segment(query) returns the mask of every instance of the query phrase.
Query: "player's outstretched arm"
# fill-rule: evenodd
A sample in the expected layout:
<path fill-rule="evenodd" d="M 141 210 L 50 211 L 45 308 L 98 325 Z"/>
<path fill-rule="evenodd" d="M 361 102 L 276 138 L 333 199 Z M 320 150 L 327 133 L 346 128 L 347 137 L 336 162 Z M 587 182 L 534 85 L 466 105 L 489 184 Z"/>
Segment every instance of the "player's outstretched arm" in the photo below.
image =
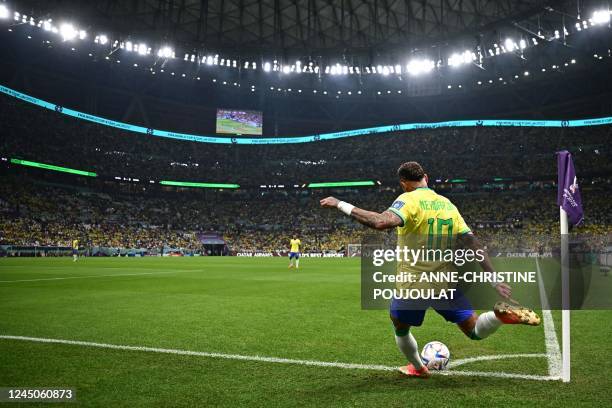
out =
<path fill-rule="evenodd" d="M 385 211 L 381 213 L 361 209 L 350 204 L 339 200 L 333 197 L 328 197 L 319 201 L 322 208 L 336 208 L 355 219 L 360 223 L 376 230 L 384 230 L 396 227 L 401 226 L 403 222 L 399 216 L 389 211 Z"/>

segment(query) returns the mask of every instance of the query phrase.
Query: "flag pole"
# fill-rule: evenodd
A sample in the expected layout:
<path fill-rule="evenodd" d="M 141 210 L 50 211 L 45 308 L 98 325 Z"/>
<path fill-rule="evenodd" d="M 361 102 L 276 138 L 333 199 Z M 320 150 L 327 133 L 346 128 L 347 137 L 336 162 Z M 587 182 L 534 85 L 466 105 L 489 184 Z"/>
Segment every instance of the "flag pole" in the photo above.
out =
<path fill-rule="evenodd" d="M 562 382 L 570 382 L 570 325 L 569 284 L 569 246 L 568 223 L 568 216 L 566 211 L 560 206 L 560 223 L 561 245 L 561 263 L 562 285 L 562 373 Z"/>

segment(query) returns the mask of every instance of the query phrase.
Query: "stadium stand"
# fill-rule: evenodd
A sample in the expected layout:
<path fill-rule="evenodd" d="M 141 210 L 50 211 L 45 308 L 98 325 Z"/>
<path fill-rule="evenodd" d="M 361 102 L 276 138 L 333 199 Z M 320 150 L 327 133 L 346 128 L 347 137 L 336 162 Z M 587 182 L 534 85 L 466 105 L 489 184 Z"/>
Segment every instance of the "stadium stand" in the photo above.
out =
<path fill-rule="evenodd" d="M 571 143 L 575 148 L 577 165 L 588 184 L 583 186 L 589 217 L 581 231 L 592 233 L 610 233 L 610 213 L 607 193 L 611 180 L 605 176 L 612 171 L 609 143 L 611 128 L 603 127 L 585 129 L 489 128 L 443 129 L 381 135 L 300 145 L 250 146 L 223 146 L 152 138 L 70 118 L 3 96 L 0 117 L 6 130 L 1 146 L 7 182 L 0 187 L 1 245 L 67 247 L 76 235 L 87 248 L 138 249 L 143 253 L 156 254 L 161 252 L 206 253 L 198 234 L 211 231 L 224 235 L 225 247 L 213 253 L 224 254 L 248 251 L 284 252 L 291 233 L 297 232 L 303 238 L 305 251 L 346 251 L 347 244 L 360 242 L 364 231 L 360 225 L 317 209 L 318 199 L 330 192 L 303 188 L 261 189 L 262 185 L 302 186 L 313 181 L 366 179 L 379 181 L 380 185 L 370 188 L 337 190 L 332 193 L 363 207 L 383 210 L 399 193 L 394 172 L 400 162 L 417 159 L 428 169 L 433 187 L 449 196 L 461 209 L 467 221 L 490 245 L 507 248 L 520 246 L 538 251 L 542 236 L 554 233 L 556 216 L 553 152 Z M 17 158 L 97 172 L 97 180 L 8 165 L 7 158 Z M 161 179 L 241 183 L 241 189 L 234 191 L 179 189 L 147 182 Z M 126 177 L 139 182 L 124 182 Z"/>

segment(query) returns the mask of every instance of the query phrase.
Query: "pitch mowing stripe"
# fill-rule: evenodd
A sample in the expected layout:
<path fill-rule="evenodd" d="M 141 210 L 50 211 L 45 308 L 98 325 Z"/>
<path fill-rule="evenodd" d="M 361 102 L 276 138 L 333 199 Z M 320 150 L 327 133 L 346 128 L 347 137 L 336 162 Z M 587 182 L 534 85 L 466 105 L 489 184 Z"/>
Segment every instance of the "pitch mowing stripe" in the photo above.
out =
<path fill-rule="evenodd" d="M 184 273 L 201 272 L 201 270 L 195 270 L 187 271 L 180 269 L 182 270 L 174 270 L 158 272 L 145 272 L 141 273 L 121 274 L 94 275 L 85 276 L 67 277 L 41 278 L 34 279 L 14 280 L 6 280 L 0 281 L 0 283 L 29 282 L 46 281 L 79 279 L 110 277 L 136 276 L 147 275 L 167 274 L 172 273 Z"/>
<path fill-rule="evenodd" d="M 309 360 L 304 360 L 270 357 L 206 352 L 138 346 L 119 345 L 103 343 L 58 339 L 42 338 L 22 336 L 0 335 L 0 339 L 36 342 L 41 343 L 62 344 L 118 350 L 123 350 L 147 352 L 205 357 L 223 359 L 274 363 L 336 368 L 381 371 L 398 371 L 398 367 L 381 365 L 374 365 L 334 362 L 329 362 Z M 558 380 L 558 377 L 497 372 L 460 371 L 434 371 L 434 375 L 492 377 L 503 378 L 524 379 L 548 381 L 549 380 Z M 490 360 L 497 358 L 508 358 L 523 357 L 527 355 L 515 354 L 517 355 L 506 355 L 511 357 L 504 357 L 504 355 L 494 356 L 483 356 L 479 359 Z M 478 362 L 477 357 L 469 360 Z"/>
<path fill-rule="evenodd" d="M 562 359 L 560 349 L 552 316 L 542 277 L 538 258 L 535 258 L 537 272 L 539 291 L 542 307 L 542 315 L 545 338 L 545 346 L 548 357 L 548 363 L 549 375 L 555 377 L 561 377 L 562 369 Z"/>

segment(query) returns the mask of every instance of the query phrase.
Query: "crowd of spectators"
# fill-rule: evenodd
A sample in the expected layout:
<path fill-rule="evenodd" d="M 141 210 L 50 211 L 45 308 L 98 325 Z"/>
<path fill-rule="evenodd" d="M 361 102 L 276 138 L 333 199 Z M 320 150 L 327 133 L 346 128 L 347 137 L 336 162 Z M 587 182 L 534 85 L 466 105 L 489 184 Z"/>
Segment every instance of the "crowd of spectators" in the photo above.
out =
<path fill-rule="evenodd" d="M 72 239 L 79 239 L 82 244 L 90 247 L 143 248 L 150 250 L 165 247 L 197 251 L 203 247 L 197 234 L 211 231 L 222 235 L 230 252 L 258 251 L 285 252 L 291 237 L 296 235 L 303 241 L 303 251 L 346 251 L 348 244 L 358 244 L 369 230 L 338 212 L 320 208 L 317 201 L 330 192 L 308 190 L 262 194 L 257 191 L 242 194 L 209 192 L 205 195 L 186 192 L 127 193 L 123 192 L 102 193 L 83 187 L 53 185 L 15 180 L 0 186 L 0 244 L 27 246 L 69 246 Z M 549 249 L 558 238 L 558 215 L 554 189 L 521 190 L 466 192 L 453 192 L 447 196 L 458 206 L 466 221 L 478 236 L 491 248 L 502 250 L 528 249 L 539 250 Z M 607 236 L 612 232 L 611 214 L 607 186 L 583 190 L 586 219 L 577 232 Z M 373 188 L 369 189 L 337 191 L 336 195 L 361 207 L 382 212 L 392 203 L 399 190 Z"/>
<path fill-rule="evenodd" d="M 395 171 L 402 162 L 415 159 L 424 166 L 432 180 L 464 178 L 471 180 L 489 180 L 493 178 L 537 178 L 554 176 L 556 172 L 555 151 L 570 148 L 582 176 L 612 175 L 612 152 L 609 141 L 612 136 L 612 126 L 576 128 L 447 128 L 400 132 L 302 144 L 266 145 L 235 145 L 189 142 L 134 133 L 77 119 L 38 107 L 4 95 L 0 99 L 0 121 L 4 138 L 0 139 L 0 151 L 4 157 L 19 158 L 96 172 L 102 176 L 162 180 L 225 182 L 253 185 L 279 183 L 290 184 L 317 181 L 358 180 L 379 180 L 386 184 L 395 183 Z"/>
<path fill-rule="evenodd" d="M 138 178 L 143 183 L 127 188 L 118 181 L 115 188 L 75 177 L 54 183 L 53 176 L 29 173 L 5 160 L 2 169 L 7 179 L 0 187 L 0 244 L 30 246 L 68 246 L 75 237 L 84 245 L 95 247 L 152 248 L 168 247 L 195 250 L 202 247 L 197 233 L 212 231 L 222 234 L 230 251 L 285 251 L 291 235 L 298 235 L 307 251 L 345 251 L 348 244 L 360 242 L 367 229 L 336 212 L 320 209 L 317 202 L 329 191 L 305 189 L 263 190 L 258 186 L 278 184 L 302 186 L 309 182 L 365 179 L 381 181 L 380 187 L 333 192 L 341 198 L 368 209 L 383 211 L 398 194 L 395 170 L 403 161 L 416 160 L 423 164 L 435 188 L 453 200 L 472 229 L 492 247 L 541 249 L 556 233 L 558 211 L 555 202 L 555 152 L 566 147 L 573 152 L 580 177 L 589 183 L 581 185 L 587 214 L 585 224 L 579 231 L 605 236 L 611 233 L 609 193 L 612 173 L 611 127 L 542 129 L 538 128 L 451 128 L 402 132 L 304 144 L 268 145 L 218 145 L 180 141 L 137 134 L 76 119 L 0 95 L 1 151 L 3 158 L 18 158 L 97 172 L 101 181 L 119 178 Z M 200 192 L 154 189 L 148 180 L 227 182 L 242 184 L 240 190 Z M 450 183 L 449 179 L 468 179 L 466 183 Z"/>

